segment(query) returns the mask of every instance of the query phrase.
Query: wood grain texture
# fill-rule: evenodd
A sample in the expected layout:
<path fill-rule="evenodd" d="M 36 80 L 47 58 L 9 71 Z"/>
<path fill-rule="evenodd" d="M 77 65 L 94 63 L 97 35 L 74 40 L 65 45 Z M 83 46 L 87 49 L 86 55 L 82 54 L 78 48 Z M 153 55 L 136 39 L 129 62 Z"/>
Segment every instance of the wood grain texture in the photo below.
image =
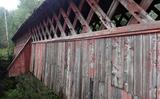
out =
<path fill-rule="evenodd" d="M 149 34 L 147 35 L 141 35 L 120 37 L 104 38 L 99 39 L 81 40 L 58 42 L 38 43 L 34 43 L 35 53 L 32 62 L 35 62 L 34 70 L 33 72 L 37 78 L 41 77 L 46 86 L 54 90 L 55 93 L 60 95 L 64 99 L 158 99 L 159 95 L 159 78 L 159 74 L 160 76 L 159 69 L 159 36 L 156 34 Z M 44 74 L 40 75 L 43 71 Z M 39 62 L 40 59 L 43 62 Z"/>

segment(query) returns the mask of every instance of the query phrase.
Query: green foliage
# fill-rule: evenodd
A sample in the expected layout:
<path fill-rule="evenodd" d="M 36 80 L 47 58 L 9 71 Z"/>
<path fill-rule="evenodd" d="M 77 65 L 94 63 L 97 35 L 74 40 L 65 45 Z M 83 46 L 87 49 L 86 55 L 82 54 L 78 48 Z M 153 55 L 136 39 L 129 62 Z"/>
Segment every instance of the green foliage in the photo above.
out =
<path fill-rule="evenodd" d="M 2 47 L 6 47 L 7 41 L 6 43 L 7 38 L 6 40 L 5 30 L 5 26 L 4 23 L 5 25 L 4 17 L 4 13 L 5 9 L 0 7 L 0 49 Z"/>
<path fill-rule="evenodd" d="M 0 72 L 2 70 L 6 70 L 9 65 L 11 62 L 13 58 L 13 46 L 11 46 L 7 48 L 1 48 L 0 51 Z"/>
<path fill-rule="evenodd" d="M 20 6 L 19 4 L 18 9 L 13 11 L 7 12 L 7 17 L 8 31 L 9 35 L 7 36 L 9 36 L 10 44 L 12 43 L 11 39 L 18 29 L 24 22 L 34 11 L 44 0 L 20 0 Z M 5 9 L 4 8 L 0 8 L 0 48 L 6 47 L 7 45 L 7 40 L 5 26 L 4 17 L 4 13 Z"/>
<path fill-rule="evenodd" d="M 12 89 L 8 91 L 4 94 L 8 94 L 6 95 L 8 96 L 1 99 L 22 99 L 23 98 L 22 94 L 23 93 L 16 89 Z"/>
<path fill-rule="evenodd" d="M 43 84 L 33 76 L 30 74 L 26 74 L 28 75 L 25 75 L 17 77 L 13 80 L 11 81 L 15 81 L 13 82 L 17 84 L 13 84 L 12 82 L 12 84 L 7 81 L 6 82 L 10 84 L 8 85 L 15 85 L 15 89 L 13 86 L 10 86 L 10 90 L 8 87 L 9 90 L 6 91 L 2 97 L 0 97 L 0 99 L 59 99 L 58 96 L 55 95 L 52 90 L 48 89 L 47 87 L 43 86 Z"/>

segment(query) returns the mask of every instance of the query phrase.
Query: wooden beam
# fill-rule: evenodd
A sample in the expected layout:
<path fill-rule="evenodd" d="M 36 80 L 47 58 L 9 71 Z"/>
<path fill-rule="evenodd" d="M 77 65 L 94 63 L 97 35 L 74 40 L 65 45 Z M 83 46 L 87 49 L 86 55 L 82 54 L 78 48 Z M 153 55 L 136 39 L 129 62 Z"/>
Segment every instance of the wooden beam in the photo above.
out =
<path fill-rule="evenodd" d="M 54 27 L 53 24 L 52 20 L 49 18 L 48 17 L 48 21 L 51 26 L 51 30 L 53 31 L 55 39 L 56 37 L 57 39 L 57 35 Z"/>
<path fill-rule="evenodd" d="M 57 16 L 58 20 L 60 20 L 61 14 L 59 10 L 58 17 Z M 57 31 L 58 27 L 56 24 L 55 31 Z M 62 24 L 61 26 L 63 27 Z M 65 30 L 64 28 L 63 30 Z"/>
<path fill-rule="evenodd" d="M 48 33 L 49 39 L 53 39 L 52 38 L 47 26 L 48 22 L 43 21 L 44 26 L 46 30 L 47 35 Z"/>
<path fill-rule="evenodd" d="M 94 14 L 94 12 L 92 8 L 91 8 L 89 12 L 88 16 L 86 20 L 88 24 L 89 24 Z M 97 4 L 99 1 L 100 0 L 96 0 Z"/>
<path fill-rule="evenodd" d="M 154 0 L 142 0 L 140 4 L 141 7 L 146 11 L 149 7 L 153 1 Z M 139 22 L 133 17 L 131 17 L 130 22 L 129 20 L 128 24 L 135 24 Z"/>
<path fill-rule="evenodd" d="M 86 32 L 91 32 L 91 30 L 88 24 L 84 18 L 81 14 L 79 10 L 73 2 L 70 2 L 70 5 L 77 18 L 78 18 L 83 27 L 83 32 L 88 33 Z"/>
<path fill-rule="evenodd" d="M 35 40 L 36 42 L 35 35 L 32 31 L 31 29 L 30 31 L 32 38 L 33 43 Z"/>
<path fill-rule="evenodd" d="M 41 23 L 40 22 L 40 27 L 42 31 L 42 36 L 43 34 L 45 41 L 47 38 L 45 32 Z"/>
<path fill-rule="evenodd" d="M 109 18 L 103 11 L 97 3 L 93 0 L 87 0 L 88 3 L 93 10 L 97 15 L 106 28 L 111 29 L 109 28 L 116 27 L 114 25 Z"/>
<path fill-rule="evenodd" d="M 40 36 L 36 29 L 36 28 L 35 26 L 34 30 L 37 35 L 39 41 L 40 40 L 41 40 Z"/>
<path fill-rule="evenodd" d="M 36 39 L 36 41 L 40 41 L 39 40 L 38 36 L 34 29 L 33 27 L 32 31 L 34 32 Z"/>
<path fill-rule="evenodd" d="M 61 12 L 63 19 L 64 17 L 65 22 L 69 28 L 71 32 L 72 35 L 75 35 L 76 33 L 76 32 L 68 17 L 68 16 L 62 8 L 60 10 L 60 14 Z"/>
<path fill-rule="evenodd" d="M 37 25 L 36 29 L 39 35 L 40 35 L 40 39 L 43 40 L 43 38 L 38 26 Z"/>
<path fill-rule="evenodd" d="M 36 30 L 36 28 L 35 26 L 34 30 L 37 35 L 39 42 L 41 39 L 39 32 Z"/>
<path fill-rule="evenodd" d="M 120 3 L 134 16 L 136 20 L 140 22 L 141 23 L 153 22 L 154 20 L 140 7 L 135 1 L 131 0 L 119 0 Z"/>
<path fill-rule="evenodd" d="M 34 42 L 35 41 L 34 36 L 33 34 L 32 36 L 32 41 Z"/>
<path fill-rule="evenodd" d="M 55 15 L 54 14 L 54 18 L 61 33 L 62 38 L 63 37 L 66 36 L 65 31 L 64 31 L 62 26 L 57 16 Z"/>
<path fill-rule="evenodd" d="M 119 4 L 119 1 L 115 0 L 113 0 L 113 1 L 108 11 L 107 10 L 107 15 L 109 18 L 113 18 L 112 17 L 115 12 L 115 11 L 117 8 Z"/>
<path fill-rule="evenodd" d="M 81 1 L 78 8 L 79 8 L 79 11 L 81 11 L 83 6 L 85 2 L 85 0 L 81 0 Z M 77 24 L 78 18 L 76 16 L 73 23 L 74 29 L 76 25 Z"/>

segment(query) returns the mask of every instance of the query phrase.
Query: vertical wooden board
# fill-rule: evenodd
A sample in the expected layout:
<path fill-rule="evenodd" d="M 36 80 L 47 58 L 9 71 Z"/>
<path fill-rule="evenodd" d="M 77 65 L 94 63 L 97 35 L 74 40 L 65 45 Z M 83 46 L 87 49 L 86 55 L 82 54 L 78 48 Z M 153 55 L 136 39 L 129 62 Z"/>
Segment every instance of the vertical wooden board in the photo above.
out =
<path fill-rule="evenodd" d="M 48 75 L 47 80 L 47 84 L 48 88 L 49 86 L 51 82 L 50 83 L 51 79 L 51 60 L 52 62 L 51 58 L 51 54 L 50 54 L 52 49 L 51 48 L 51 43 L 49 43 L 48 48 L 48 69 L 47 67 L 48 71 L 47 69 Z"/>
<path fill-rule="evenodd" d="M 118 87 L 111 86 L 111 90 L 112 88 L 111 93 L 111 97 L 108 98 L 110 99 L 121 99 L 122 98 L 121 93 L 121 89 L 117 88 Z"/>
<path fill-rule="evenodd" d="M 149 56 L 150 52 L 150 45 L 151 47 L 150 42 L 151 38 L 150 40 L 150 35 L 146 35 L 142 37 L 142 42 L 143 40 L 142 45 L 142 50 L 143 48 L 142 53 L 143 51 L 142 56 L 143 54 L 142 58 L 143 57 L 142 63 L 143 65 L 142 69 L 143 67 L 142 72 L 142 97 L 145 99 L 149 99 L 149 91 L 148 93 L 149 89 L 148 90 L 149 86 L 149 83 L 148 85 L 149 79 L 149 74 L 150 64 L 151 66 L 150 61 L 150 54 Z"/>
<path fill-rule="evenodd" d="M 149 58 L 150 56 L 149 60 L 150 58 L 150 63 L 151 65 L 149 71 L 149 82 L 150 80 L 149 85 L 146 85 L 150 88 L 148 88 L 149 92 L 149 99 L 156 99 L 156 92 L 157 88 L 156 90 L 157 86 L 157 50 L 156 52 L 157 48 L 157 34 L 153 34 L 153 36 L 151 33 L 150 37 L 151 35 L 150 40 L 151 38 L 150 45 L 151 45 L 150 48 Z"/>
<path fill-rule="evenodd" d="M 34 69 L 35 61 L 35 44 L 32 43 L 31 54 L 31 61 L 30 65 L 31 63 L 30 68 L 30 72 L 34 73 Z"/>
<path fill-rule="evenodd" d="M 88 72 L 89 62 L 88 51 L 89 53 L 88 48 L 88 40 L 83 40 L 82 43 L 82 87 L 81 98 L 84 99 L 88 99 L 89 97 L 89 79 Z"/>
<path fill-rule="evenodd" d="M 57 66 L 58 76 L 57 77 L 59 85 L 58 83 L 58 92 L 60 92 L 62 85 L 62 78 L 61 71 L 62 67 L 61 69 L 62 65 L 62 56 L 61 58 L 62 54 L 62 42 L 59 42 L 58 45 L 58 68 Z"/>
<path fill-rule="evenodd" d="M 37 44 L 37 58 L 36 62 L 37 60 L 36 65 L 36 76 L 38 79 L 38 73 L 39 61 L 39 50 L 40 44 Z"/>
<path fill-rule="evenodd" d="M 56 91 L 56 69 L 57 65 L 56 67 L 57 57 L 57 43 L 53 42 L 55 43 L 52 43 L 53 49 L 53 61 L 52 59 L 53 63 L 53 70 L 52 73 L 53 71 L 52 77 L 53 75 L 53 80 L 52 85 L 53 83 L 53 89 L 55 93 Z M 56 56 L 56 57 L 55 58 L 55 56 Z"/>
<path fill-rule="evenodd" d="M 116 38 L 112 38 L 112 85 L 119 88 L 123 88 L 123 67 L 124 63 L 123 60 L 124 62 L 123 58 L 124 60 L 123 53 L 123 47 L 124 43 L 123 45 L 124 42 L 122 37 L 114 37 Z"/>
<path fill-rule="evenodd" d="M 82 78 L 81 74 L 82 76 L 81 71 L 81 57 L 82 59 L 81 50 L 81 41 L 75 41 L 75 56 L 74 71 L 74 79 L 73 77 L 74 81 L 73 79 L 74 83 L 74 86 L 72 87 L 75 87 L 73 91 L 73 97 L 71 98 L 76 99 L 81 99 L 81 76 Z"/>
<path fill-rule="evenodd" d="M 38 75 L 37 73 L 38 76 L 39 81 L 41 79 L 41 75 L 42 63 L 42 43 L 40 43 L 39 46 L 39 53 L 38 66 Z"/>
<path fill-rule="evenodd" d="M 112 92 L 111 87 L 111 72 L 112 68 L 111 70 L 112 65 L 111 67 L 111 62 L 112 58 L 111 60 L 112 56 L 111 58 L 112 52 L 112 47 L 111 38 L 106 38 L 105 41 L 105 63 L 104 61 L 105 65 L 105 71 L 106 69 L 105 75 L 106 73 L 105 80 L 105 99 L 110 99 L 111 97 L 111 90 Z"/>
<path fill-rule="evenodd" d="M 103 84 L 101 80 L 101 71 L 102 67 L 101 60 L 101 56 L 100 52 L 104 49 L 100 49 L 101 45 L 100 46 L 101 40 L 99 39 L 96 40 L 91 40 L 91 43 L 89 47 L 90 50 L 89 51 L 91 61 L 90 59 L 90 65 L 89 65 L 91 69 L 93 68 L 92 72 L 91 72 L 94 80 L 93 81 L 94 85 L 93 86 L 93 98 L 97 99 L 98 98 L 102 98 L 100 97 L 99 97 L 102 92 L 103 94 L 103 89 L 102 91 L 100 87 L 104 87 L 102 86 Z M 90 87 L 92 85 L 91 83 Z"/>
<path fill-rule="evenodd" d="M 105 88 L 105 80 L 106 72 L 105 59 L 105 39 L 100 39 L 100 46 L 99 50 L 100 50 L 99 54 L 101 55 L 99 55 L 100 61 L 99 59 L 100 63 L 100 64 L 99 63 L 98 68 L 99 66 L 100 65 L 101 69 L 100 67 L 100 77 L 99 82 L 100 80 L 99 85 L 99 99 L 105 99 L 105 93 L 106 95 Z"/>
<path fill-rule="evenodd" d="M 49 51 L 49 44 L 47 42 L 46 47 L 46 59 L 45 70 L 44 79 L 44 83 L 47 87 L 47 83 L 49 82 L 47 82 L 48 76 L 48 71 L 49 63 L 48 65 L 49 55 L 48 57 Z"/>
<path fill-rule="evenodd" d="M 46 43 L 44 43 L 43 48 L 43 60 L 42 64 L 43 62 L 42 73 L 42 80 L 41 78 L 42 82 L 44 82 L 44 78 L 45 68 L 46 64 L 45 66 L 46 58 Z"/>
<path fill-rule="evenodd" d="M 64 60 L 64 91 L 63 89 L 64 94 L 64 98 L 68 99 L 67 98 L 67 91 L 66 93 L 67 87 L 67 81 L 68 83 L 67 79 L 68 75 L 67 77 L 67 71 L 68 67 L 67 62 L 68 48 L 68 42 L 65 42 L 64 53 L 64 57 L 65 55 Z"/>
<path fill-rule="evenodd" d="M 64 92 L 65 86 L 65 42 L 62 42 L 62 53 L 61 57 L 62 61 L 62 91 L 61 89 L 62 92 L 60 96 L 63 96 L 61 97 L 66 98 L 64 96 L 65 90 Z"/>
<path fill-rule="evenodd" d="M 124 90 L 122 90 L 121 93 L 121 99 L 132 99 L 132 95 Z"/>
<path fill-rule="evenodd" d="M 53 65 L 52 60 L 53 62 L 52 58 L 53 54 L 52 56 L 52 49 L 53 51 L 52 47 L 52 43 L 49 43 L 49 54 L 50 52 L 49 57 L 49 72 L 48 76 L 49 74 L 48 81 L 48 87 L 51 88 L 52 86 L 52 71 L 53 67 L 52 69 Z"/>
<path fill-rule="evenodd" d="M 142 96 L 142 35 L 137 35 L 139 36 L 135 36 L 134 39 L 134 95 L 138 96 Z"/>
<path fill-rule="evenodd" d="M 58 93 L 58 89 L 57 91 L 58 87 L 57 83 L 58 81 L 58 76 L 57 78 L 58 74 L 58 70 L 57 72 L 58 67 L 58 53 L 59 49 L 58 46 L 59 48 L 58 42 L 55 42 L 55 48 L 54 46 L 55 50 L 55 53 L 54 51 L 56 57 L 57 56 L 56 58 L 55 56 L 55 71 L 53 72 L 55 72 L 54 76 L 55 80 L 54 84 L 55 82 L 55 91 L 57 95 Z"/>
<path fill-rule="evenodd" d="M 133 82 L 134 78 L 133 73 L 133 66 L 134 66 L 133 62 L 134 58 L 133 54 L 134 50 L 134 39 L 133 38 L 135 37 L 131 36 L 129 37 L 124 37 L 124 76 L 123 74 L 124 78 L 124 90 L 132 94 L 134 94 L 133 89 Z"/>
<path fill-rule="evenodd" d="M 36 49 L 37 44 L 35 44 L 35 54 L 34 58 L 35 58 L 34 68 L 33 72 L 34 70 L 33 74 L 35 75 L 36 63 L 36 59 L 37 55 L 36 57 L 37 53 L 37 49 L 36 51 L 37 47 Z"/>
<path fill-rule="evenodd" d="M 39 80 L 39 69 L 40 65 L 39 67 L 40 63 L 39 65 L 40 61 L 39 63 L 40 59 L 40 44 L 38 44 L 37 53 L 37 64 L 36 68 L 37 66 L 36 71 L 36 75 Z"/>
<path fill-rule="evenodd" d="M 92 58 L 93 56 L 92 62 L 93 60 L 93 64 L 95 64 L 96 72 L 95 71 L 94 83 L 94 87 L 93 91 L 94 89 L 93 93 L 94 91 L 94 97 L 95 99 L 100 98 L 98 99 L 103 99 L 105 94 L 104 95 L 105 86 L 104 88 L 105 84 L 105 75 L 106 77 L 105 72 L 106 74 L 105 67 L 105 62 L 104 64 L 105 60 L 105 39 L 98 39 L 96 40 L 95 41 L 95 45 L 93 47 L 95 50 L 96 51 L 92 50 L 94 51 Z M 98 92 L 97 90 L 98 88 Z"/>
<path fill-rule="evenodd" d="M 157 33 L 158 38 L 157 36 L 157 99 L 160 99 L 160 35 L 158 34 Z"/>
<path fill-rule="evenodd" d="M 42 58 L 41 65 L 42 63 L 41 72 L 41 81 L 43 80 L 43 76 L 44 70 L 43 72 L 44 68 L 45 56 L 44 58 L 45 54 L 45 43 L 43 43 L 42 46 Z"/>
<path fill-rule="evenodd" d="M 67 97 L 69 99 L 71 99 L 73 87 L 73 83 L 71 82 L 73 82 L 73 78 L 72 77 L 74 73 L 73 69 L 74 63 L 73 65 L 74 61 L 74 43 L 70 42 L 68 42 L 67 47 L 68 45 L 67 50 L 68 48 L 67 53 L 67 85 L 66 89 Z"/>
<path fill-rule="evenodd" d="M 88 85 L 89 83 L 89 90 L 88 94 L 89 92 L 89 97 L 92 99 L 92 98 L 96 98 L 97 94 L 98 95 L 96 91 L 93 89 L 98 89 L 98 78 L 97 80 L 98 76 L 97 78 L 96 63 L 96 58 L 95 47 L 96 43 L 95 40 L 88 40 L 88 63 L 89 61 L 88 68 L 88 75 L 89 79 L 87 80 L 89 80 Z"/>
<path fill-rule="evenodd" d="M 71 73 L 71 80 L 70 78 L 71 82 L 70 80 L 71 90 L 71 99 L 75 94 L 75 88 L 77 87 L 74 87 L 74 84 L 76 84 L 76 80 L 77 80 L 76 78 L 74 83 L 74 76 L 78 76 L 76 75 L 75 74 L 75 66 L 74 68 L 75 60 L 75 43 L 76 45 L 75 40 L 74 42 L 70 42 L 71 46 L 71 55 L 69 56 L 71 60 L 70 61 L 70 66 L 69 64 Z M 76 68 L 77 68 L 77 67 L 76 66 Z M 77 70 L 76 69 L 76 71 L 77 71 Z"/>
<path fill-rule="evenodd" d="M 56 92 L 59 93 L 59 89 L 60 85 L 59 78 L 60 80 L 59 74 L 60 62 L 61 58 L 60 60 L 61 50 L 61 42 L 57 42 L 57 46 L 58 44 L 57 49 L 58 47 L 57 54 L 57 60 L 56 64 L 57 62 L 56 69 L 56 81 L 57 85 L 56 83 L 57 88 L 56 86 Z"/>
<path fill-rule="evenodd" d="M 39 80 L 38 74 L 39 64 L 39 58 L 40 48 L 40 44 L 37 44 L 37 60 L 36 64 L 37 62 L 36 67 L 36 76 Z"/>
<path fill-rule="evenodd" d="M 38 44 L 37 53 L 37 64 L 36 68 L 37 66 L 36 71 L 36 76 L 39 80 L 39 67 L 40 63 L 39 65 L 40 61 L 39 63 L 40 59 L 40 43 Z"/>
<path fill-rule="evenodd" d="M 53 79 L 54 67 L 54 56 L 55 58 L 54 53 L 54 43 L 51 43 L 51 54 L 50 52 L 51 56 L 51 81 L 50 86 L 51 90 L 53 87 L 53 83 L 54 77 Z"/>
<path fill-rule="evenodd" d="M 38 58 L 37 60 L 38 56 L 38 44 L 36 44 L 36 49 L 35 62 L 35 67 L 34 74 L 37 78 L 37 68 Z"/>

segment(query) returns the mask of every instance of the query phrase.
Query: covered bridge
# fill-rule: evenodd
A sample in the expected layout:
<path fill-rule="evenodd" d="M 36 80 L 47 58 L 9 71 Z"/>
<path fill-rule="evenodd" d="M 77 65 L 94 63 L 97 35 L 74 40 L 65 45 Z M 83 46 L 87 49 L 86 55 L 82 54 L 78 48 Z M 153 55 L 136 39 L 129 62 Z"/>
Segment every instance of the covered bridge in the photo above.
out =
<path fill-rule="evenodd" d="M 160 4 L 160 0 L 45 0 L 43 4 L 37 9 L 34 12 L 22 25 L 14 36 L 13 41 L 16 45 L 14 52 L 15 58 L 8 69 L 9 76 L 17 76 L 29 72 L 31 72 L 48 87 L 52 89 L 58 94 L 62 96 L 62 99 L 160 99 L 160 25 Z"/>

